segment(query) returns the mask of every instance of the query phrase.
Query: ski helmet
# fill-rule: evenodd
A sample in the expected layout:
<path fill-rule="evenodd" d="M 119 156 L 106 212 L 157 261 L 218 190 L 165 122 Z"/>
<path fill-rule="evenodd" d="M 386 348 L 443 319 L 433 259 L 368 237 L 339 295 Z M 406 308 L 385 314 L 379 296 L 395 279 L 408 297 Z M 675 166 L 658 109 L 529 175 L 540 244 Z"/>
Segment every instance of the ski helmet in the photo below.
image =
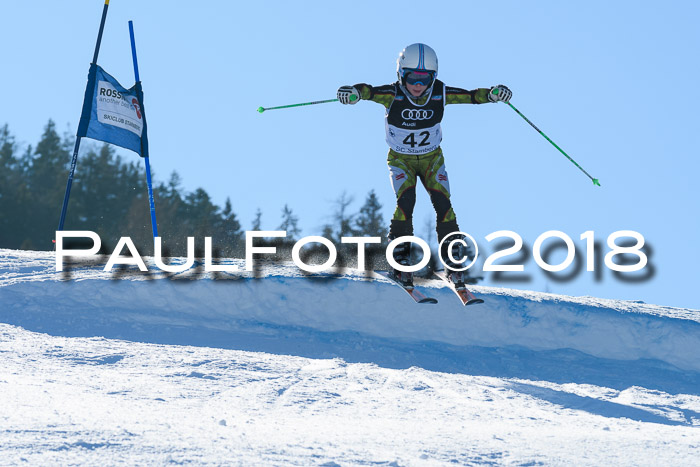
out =
<path fill-rule="evenodd" d="M 428 82 L 423 84 L 430 88 L 437 76 L 438 70 L 438 60 L 435 51 L 430 47 L 421 43 L 416 43 L 408 46 L 400 53 L 397 62 L 397 74 L 400 84 L 406 86 L 407 73 L 415 71 L 420 75 L 427 73 L 428 78 Z M 407 84 L 414 84 L 410 82 Z"/>

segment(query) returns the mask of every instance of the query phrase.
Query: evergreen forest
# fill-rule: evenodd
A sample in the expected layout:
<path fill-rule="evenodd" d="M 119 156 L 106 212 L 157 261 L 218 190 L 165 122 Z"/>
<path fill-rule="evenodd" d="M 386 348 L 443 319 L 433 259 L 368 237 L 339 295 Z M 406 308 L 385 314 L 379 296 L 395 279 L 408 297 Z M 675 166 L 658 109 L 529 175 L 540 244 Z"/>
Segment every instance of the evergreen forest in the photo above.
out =
<path fill-rule="evenodd" d="M 20 147 L 6 124 L 0 128 L 0 248 L 31 250 L 53 250 L 55 233 L 58 226 L 75 140 L 73 135 L 59 135 L 54 122 L 49 119 L 36 146 Z M 146 181 L 143 164 L 138 158 L 123 159 L 110 144 L 96 143 L 81 151 L 71 190 L 70 200 L 64 225 L 65 230 L 86 230 L 96 232 L 102 241 L 101 254 L 111 254 L 121 236 L 130 236 L 141 255 L 153 255 L 153 238 Z M 159 234 L 163 241 L 163 256 L 186 256 L 187 237 L 196 237 L 195 255 L 200 258 L 204 256 L 204 237 L 211 237 L 215 257 L 244 257 L 245 230 L 261 230 L 262 213 L 259 209 L 251 227 L 241 226 L 230 199 L 226 199 L 224 206 L 217 206 L 202 187 L 190 192 L 183 189 L 182 180 L 177 172 L 172 172 L 165 183 L 154 178 L 153 187 Z M 387 223 L 382 214 L 382 207 L 374 191 L 369 191 L 358 212 L 351 212 L 352 196 L 342 193 L 334 202 L 331 222 L 324 226 L 321 235 L 334 243 L 338 251 L 337 266 L 355 266 L 357 245 L 342 244 L 340 239 L 345 236 L 382 237 L 382 244 L 367 247 L 367 268 L 387 268 L 387 263 L 383 256 L 386 245 Z M 289 252 L 301 235 L 298 218 L 290 205 L 281 207 L 278 229 L 288 231 L 285 239 L 256 240 L 256 245 L 265 244 L 278 246 L 277 259 L 290 259 Z M 323 263 L 328 256 L 328 250 L 320 244 L 306 250 L 302 258 L 310 264 L 317 262 Z M 434 260 L 427 268 L 426 274 L 436 265 Z M 84 249 L 90 246 L 75 245 Z"/>

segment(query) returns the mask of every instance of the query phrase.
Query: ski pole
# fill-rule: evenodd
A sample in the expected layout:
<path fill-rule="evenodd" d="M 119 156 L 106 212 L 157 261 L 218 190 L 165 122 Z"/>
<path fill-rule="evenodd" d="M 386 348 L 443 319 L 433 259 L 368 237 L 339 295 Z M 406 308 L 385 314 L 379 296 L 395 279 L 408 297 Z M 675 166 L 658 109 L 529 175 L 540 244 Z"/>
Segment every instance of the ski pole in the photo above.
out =
<path fill-rule="evenodd" d="M 265 108 L 261 106 L 257 110 L 260 114 L 267 110 L 271 110 L 287 108 L 298 107 L 303 106 L 320 104 L 334 102 L 336 102 L 340 99 L 335 99 L 325 100 L 309 102 L 296 104 Z M 356 100 L 356 97 L 354 95 L 349 97 L 352 101 Z"/>
<path fill-rule="evenodd" d="M 515 107 L 509 102 L 505 103 L 509 106 L 528 123 L 541 135 L 548 141 L 566 157 L 578 168 L 587 176 L 591 179 L 594 185 L 601 186 L 598 179 L 594 178 L 589 174 L 575 161 L 564 151 L 545 134 Z M 499 90 L 497 88 L 492 91 L 493 95 L 497 95 Z"/>

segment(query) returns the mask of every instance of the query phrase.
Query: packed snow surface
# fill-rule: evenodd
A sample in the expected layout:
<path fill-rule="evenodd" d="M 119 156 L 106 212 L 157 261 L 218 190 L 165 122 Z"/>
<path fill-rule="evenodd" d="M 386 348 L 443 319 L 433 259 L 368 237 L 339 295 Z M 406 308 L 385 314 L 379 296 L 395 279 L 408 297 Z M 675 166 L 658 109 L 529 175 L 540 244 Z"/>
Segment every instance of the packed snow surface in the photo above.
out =
<path fill-rule="evenodd" d="M 32 463 L 40 465 L 178 463 L 253 465 L 574 465 L 700 465 L 700 315 L 698 311 L 631 302 L 479 287 L 471 288 L 486 303 L 465 308 L 439 280 L 419 283 L 427 294 L 440 300 L 437 305 L 419 305 L 389 281 L 354 270 L 308 276 L 292 265 L 268 264 L 254 273 L 207 273 L 198 267 L 179 274 L 162 273 L 149 260 L 149 273 L 131 267 L 112 273 L 103 272 L 105 257 L 79 263 L 56 273 L 54 253 L 0 250 L 0 464 Z"/>

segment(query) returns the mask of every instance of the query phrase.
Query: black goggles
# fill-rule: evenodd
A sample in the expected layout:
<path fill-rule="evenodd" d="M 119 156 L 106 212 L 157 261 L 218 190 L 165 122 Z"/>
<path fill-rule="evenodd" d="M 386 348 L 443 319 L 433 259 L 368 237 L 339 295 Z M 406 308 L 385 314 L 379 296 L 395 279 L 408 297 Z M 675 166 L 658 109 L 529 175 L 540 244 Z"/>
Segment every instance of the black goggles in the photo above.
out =
<path fill-rule="evenodd" d="M 419 84 L 427 87 L 431 86 L 434 80 L 434 73 L 430 71 L 414 70 L 406 70 L 404 73 L 404 79 L 406 84 L 414 85 Z"/>

